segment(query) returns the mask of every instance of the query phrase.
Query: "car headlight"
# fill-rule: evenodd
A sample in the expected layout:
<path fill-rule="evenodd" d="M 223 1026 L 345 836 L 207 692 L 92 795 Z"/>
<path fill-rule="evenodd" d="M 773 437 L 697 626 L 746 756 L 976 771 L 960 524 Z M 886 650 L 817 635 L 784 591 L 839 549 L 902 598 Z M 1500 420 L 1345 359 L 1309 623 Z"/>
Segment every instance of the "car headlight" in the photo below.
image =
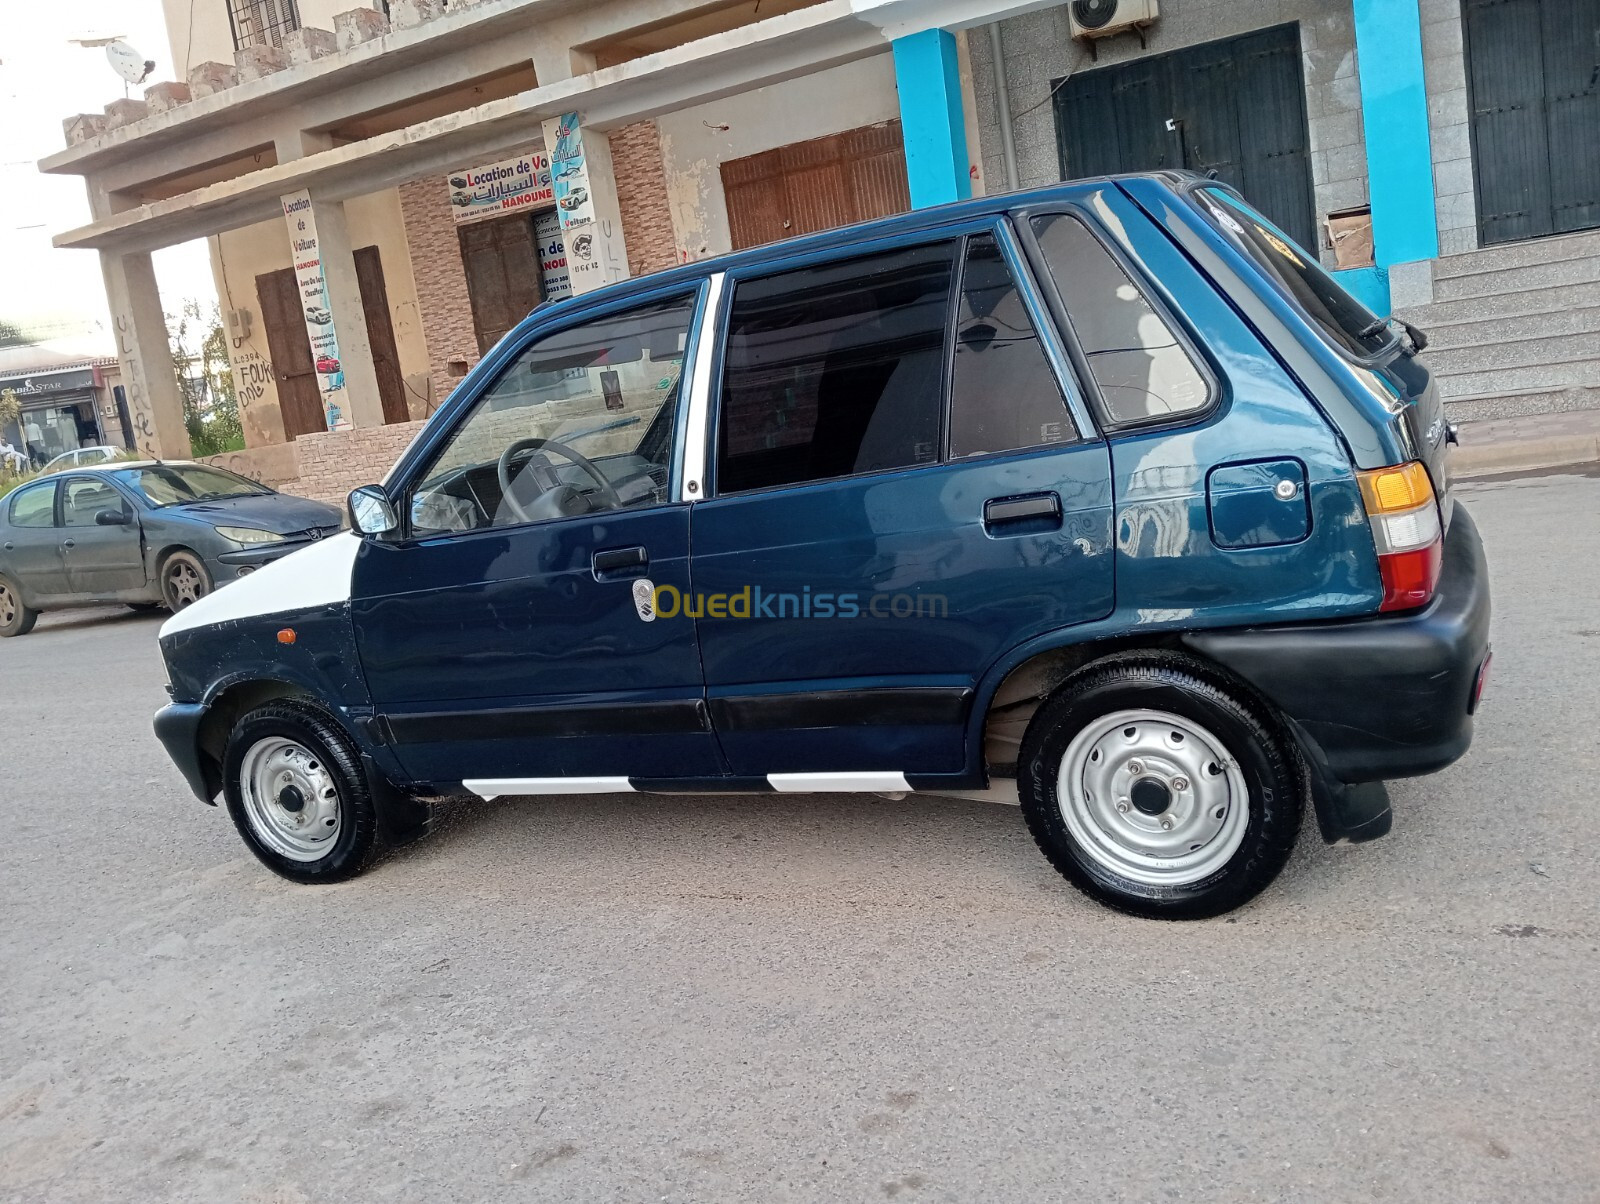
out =
<path fill-rule="evenodd" d="M 234 542 L 246 545 L 252 545 L 282 542 L 285 537 L 277 533 L 260 529 L 229 526 L 218 526 L 214 529 L 221 536 Z"/>

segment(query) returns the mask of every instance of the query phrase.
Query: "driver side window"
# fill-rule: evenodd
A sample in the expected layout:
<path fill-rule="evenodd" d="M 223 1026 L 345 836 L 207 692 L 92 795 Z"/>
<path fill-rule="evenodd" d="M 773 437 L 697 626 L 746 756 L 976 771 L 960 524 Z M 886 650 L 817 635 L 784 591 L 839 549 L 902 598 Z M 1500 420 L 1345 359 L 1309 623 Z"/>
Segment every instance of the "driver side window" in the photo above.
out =
<path fill-rule="evenodd" d="M 468 412 L 413 489 L 409 505 L 413 533 L 421 536 L 508 526 L 617 509 L 654 505 L 666 501 L 685 346 L 697 303 L 693 294 L 589 321 L 539 339 L 507 366 Z"/>

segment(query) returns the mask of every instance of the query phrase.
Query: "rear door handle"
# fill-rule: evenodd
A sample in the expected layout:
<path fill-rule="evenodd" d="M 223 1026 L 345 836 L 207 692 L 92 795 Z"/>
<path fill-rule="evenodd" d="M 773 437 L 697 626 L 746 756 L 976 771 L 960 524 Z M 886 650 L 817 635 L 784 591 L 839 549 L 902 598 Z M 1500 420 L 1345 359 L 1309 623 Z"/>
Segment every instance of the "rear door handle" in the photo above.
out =
<path fill-rule="evenodd" d="M 1013 497 L 988 499 L 984 507 L 984 525 L 991 530 L 1004 525 L 1028 520 L 1049 519 L 1060 520 L 1063 511 L 1059 497 L 1055 492 L 1044 492 Z"/>
<path fill-rule="evenodd" d="M 626 548 L 597 551 L 592 555 L 592 570 L 596 579 L 601 581 L 640 576 L 647 570 L 649 561 L 646 549 L 640 546 Z"/>
<path fill-rule="evenodd" d="M 73 549 L 77 546 L 75 540 L 68 539 L 63 541 L 61 546 L 63 550 L 69 551 Z"/>

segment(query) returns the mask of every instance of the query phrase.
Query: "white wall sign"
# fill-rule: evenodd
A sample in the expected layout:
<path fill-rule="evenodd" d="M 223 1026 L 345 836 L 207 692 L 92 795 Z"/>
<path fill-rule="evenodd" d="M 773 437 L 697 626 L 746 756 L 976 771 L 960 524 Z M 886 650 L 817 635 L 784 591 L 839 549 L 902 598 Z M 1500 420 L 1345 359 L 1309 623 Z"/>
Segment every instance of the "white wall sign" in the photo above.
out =
<path fill-rule="evenodd" d="M 550 157 L 542 150 L 480 167 L 451 173 L 448 180 L 452 212 L 456 223 L 556 201 L 556 193 L 552 185 Z"/>
<path fill-rule="evenodd" d="M 567 253 L 567 267 L 572 290 L 578 293 L 588 292 L 606 282 L 601 242 L 597 235 L 592 191 L 579 114 L 571 113 L 545 123 L 546 143 L 550 146 L 554 193 Z"/>
<path fill-rule="evenodd" d="M 343 394 L 345 382 L 309 192 L 303 190 L 281 198 L 289 233 L 299 296 L 323 402 L 327 428 L 331 431 L 351 429 L 353 425 Z"/>
<path fill-rule="evenodd" d="M 535 238 L 538 244 L 544 298 L 549 302 L 572 294 L 567 267 L 567 256 L 557 212 L 552 209 L 537 213 L 533 218 Z"/>

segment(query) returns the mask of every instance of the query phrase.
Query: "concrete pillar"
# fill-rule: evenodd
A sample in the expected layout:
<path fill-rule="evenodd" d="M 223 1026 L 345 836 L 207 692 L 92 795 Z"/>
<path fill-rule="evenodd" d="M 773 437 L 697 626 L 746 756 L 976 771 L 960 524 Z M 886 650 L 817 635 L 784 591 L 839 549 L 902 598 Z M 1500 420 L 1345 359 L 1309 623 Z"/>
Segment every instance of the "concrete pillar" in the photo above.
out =
<path fill-rule="evenodd" d="M 945 30 L 931 29 L 897 38 L 892 43 L 912 208 L 921 208 L 970 197 L 971 189 L 956 37 Z"/>
<path fill-rule="evenodd" d="M 149 253 L 100 252 L 108 302 L 116 336 L 121 379 L 124 386 L 138 452 L 150 458 L 185 459 L 192 455 L 160 294 Z"/>
<path fill-rule="evenodd" d="M 1436 258 L 1439 250 L 1427 99 L 1421 39 L 1421 21 L 1418 0 L 1354 0 L 1353 9 L 1373 227 L 1375 267 L 1339 273 L 1341 282 L 1380 315 L 1390 310 L 1388 270 L 1398 264 Z"/>
<path fill-rule="evenodd" d="M 544 122 L 544 140 L 550 159 L 572 290 L 579 295 L 628 276 L 628 262 L 609 140 L 603 132 L 584 129 L 580 114 L 571 113 Z"/>
<path fill-rule="evenodd" d="M 326 201 L 303 191 L 283 198 L 297 279 L 314 361 L 333 360 L 337 366 L 331 371 L 317 372 L 330 428 L 381 426 L 385 420 L 359 286 L 344 202 Z M 323 308 L 331 315 L 331 323 L 319 321 L 310 315 Z"/>

